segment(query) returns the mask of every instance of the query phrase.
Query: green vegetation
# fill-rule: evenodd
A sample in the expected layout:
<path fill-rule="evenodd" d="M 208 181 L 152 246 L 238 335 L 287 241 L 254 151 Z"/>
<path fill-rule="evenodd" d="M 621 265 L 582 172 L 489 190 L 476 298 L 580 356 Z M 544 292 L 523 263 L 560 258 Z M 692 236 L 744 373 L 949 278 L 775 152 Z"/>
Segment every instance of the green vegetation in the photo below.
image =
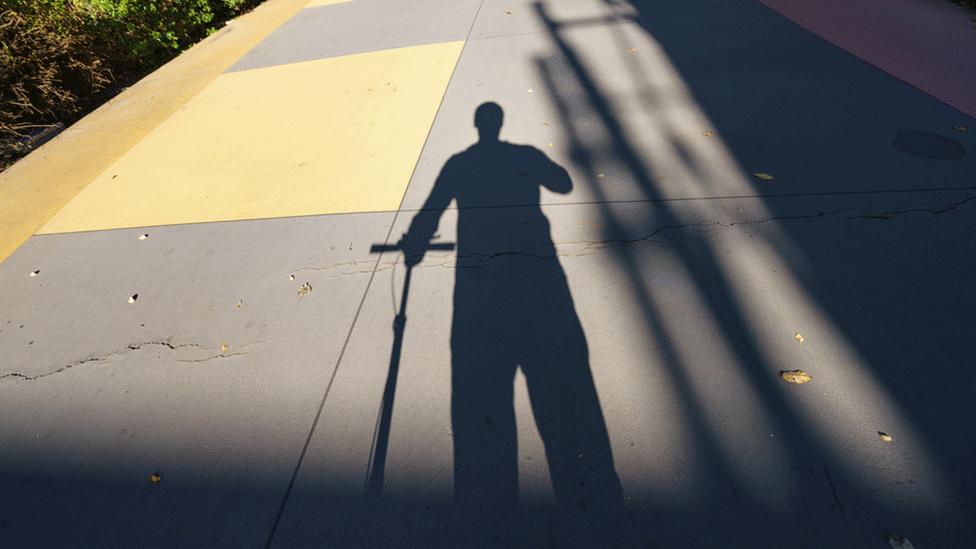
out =
<path fill-rule="evenodd" d="M 961 6 L 967 9 L 972 13 L 976 13 L 976 0 L 953 0 L 956 4 Z M 976 14 L 972 18 L 975 23 L 976 21 Z"/>
<path fill-rule="evenodd" d="M 28 151 L 27 138 L 38 131 L 58 123 L 69 124 L 94 108 L 125 87 L 215 30 L 218 25 L 261 2 L 263 0 L 0 0 L 0 171 Z"/>

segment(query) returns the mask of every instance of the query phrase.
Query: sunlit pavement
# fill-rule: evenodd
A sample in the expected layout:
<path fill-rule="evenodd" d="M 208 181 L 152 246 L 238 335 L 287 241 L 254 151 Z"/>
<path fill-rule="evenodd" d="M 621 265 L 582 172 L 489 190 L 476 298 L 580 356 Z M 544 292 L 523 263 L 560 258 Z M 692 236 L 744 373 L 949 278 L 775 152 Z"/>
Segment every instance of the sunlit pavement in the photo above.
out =
<path fill-rule="evenodd" d="M 976 369 L 972 343 L 976 338 L 976 119 L 930 95 L 754 1 L 629 2 L 612 0 L 355 0 L 309 3 L 83 186 L 0 266 L 0 546 L 7 547 L 551 547 L 967 547 L 976 545 Z M 404 233 L 417 234 L 448 184 L 457 199 L 441 212 L 432 249 L 412 268 L 405 323 L 396 322 L 408 266 L 396 246 Z M 474 110 L 489 101 L 505 110 L 500 139 L 534 147 L 515 159 L 498 149 L 451 158 L 478 141 Z M 583 403 L 590 374 L 599 407 Z M 805 384 L 788 383 L 796 369 L 811 377 Z M 554 182 L 564 168 L 572 189 Z"/>

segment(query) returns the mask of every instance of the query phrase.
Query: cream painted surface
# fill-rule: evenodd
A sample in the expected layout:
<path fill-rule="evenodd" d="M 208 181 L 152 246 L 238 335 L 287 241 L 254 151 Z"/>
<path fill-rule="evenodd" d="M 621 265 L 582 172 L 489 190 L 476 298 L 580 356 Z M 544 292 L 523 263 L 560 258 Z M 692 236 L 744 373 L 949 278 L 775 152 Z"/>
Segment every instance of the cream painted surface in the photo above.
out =
<path fill-rule="evenodd" d="M 381 51 L 223 74 L 103 173 L 38 232 L 53 233 L 174 224 L 397 209 L 459 55 L 463 41 Z"/>

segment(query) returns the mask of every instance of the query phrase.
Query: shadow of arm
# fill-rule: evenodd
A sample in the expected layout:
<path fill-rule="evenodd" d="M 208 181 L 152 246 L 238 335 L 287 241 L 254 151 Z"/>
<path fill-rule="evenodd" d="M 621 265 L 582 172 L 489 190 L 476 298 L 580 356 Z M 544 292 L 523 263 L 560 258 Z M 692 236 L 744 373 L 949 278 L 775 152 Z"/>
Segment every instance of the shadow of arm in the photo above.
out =
<path fill-rule="evenodd" d="M 454 198 L 455 178 L 453 174 L 456 170 L 454 157 L 443 167 L 430 194 L 419 212 L 416 213 L 407 232 L 403 235 L 402 243 L 403 251 L 408 264 L 415 264 L 421 261 L 436 230 L 443 212 Z"/>
<path fill-rule="evenodd" d="M 542 151 L 537 151 L 539 158 L 541 176 L 540 181 L 545 188 L 555 193 L 564 194 L 571 192 L 573 187 L 571 179 L 566 169 L 551 160 Z"/>

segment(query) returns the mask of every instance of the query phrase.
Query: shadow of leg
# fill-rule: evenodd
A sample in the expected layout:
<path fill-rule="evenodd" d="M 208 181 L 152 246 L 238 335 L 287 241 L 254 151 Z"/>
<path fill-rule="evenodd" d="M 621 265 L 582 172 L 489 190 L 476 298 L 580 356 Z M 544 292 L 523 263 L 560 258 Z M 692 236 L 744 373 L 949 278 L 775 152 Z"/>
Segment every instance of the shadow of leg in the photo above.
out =
<path fill-rule="evenodd" d="M 556 528 L 558 546 L 596 547 L 601 546 L 617 546 L 625 529 L 623 522 L 625 514 L 621 485 L 615 469 L 607 430 L 590 369 L 588 351 L 581 327 L 570 302 L 569 307 L 554 304 L 540 319 L 540 326 L 546 326 L 547 335 L 535 338 L 548 343 L 531 345 L 522 366 L 527 382 L 534 417 L 545 446 L 551 479 L 559 510 L 559 521 L 565 523 Z"/>
<path fill-rule="evenodd" d="M 485 345 L 486 334 L 473 334 L 481 341 L 461 343 L 467 330 L 455 330 L 456 337 L 453 344 L 452 371 L 452 424 L 454 440 L 454 495 L 461 526 L 465 534 L 465 546 L 499 546 L 512 537 L 518 513 L 518 475 L 516 429 L 513 401 L 514 364 L 503 362 L 497 345 Z"/>

